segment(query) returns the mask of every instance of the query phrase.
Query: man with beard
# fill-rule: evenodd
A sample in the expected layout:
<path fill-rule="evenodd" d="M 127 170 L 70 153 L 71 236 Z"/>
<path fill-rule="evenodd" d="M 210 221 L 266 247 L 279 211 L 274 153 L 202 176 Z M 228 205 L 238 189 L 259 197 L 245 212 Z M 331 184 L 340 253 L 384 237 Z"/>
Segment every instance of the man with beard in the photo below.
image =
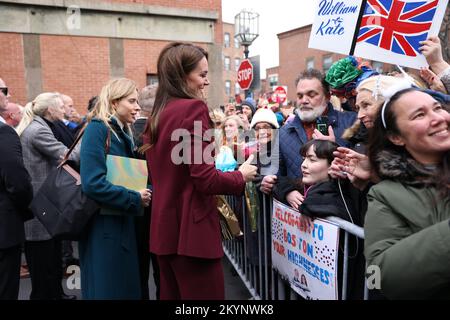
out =
<path fill-rule="evenodd" d="M 300 150 L 303 144 L 312 139 L 318 139 L 334 141 L 342 146 L 347 146 L 347 142 L 341 138 L 344 130 L 352 125 L 356 118 L 355 112 L 341 112 L 334 110 L 330 102 L 330 93 L 329 86 L 321 72 L 314 69 L 310 69 L 300 74 L 296 81 L 297 103 L 297 107 L 294 120 L 290 122 L 280 129 L 280 167 L 277 175 L 271 175 L 264 177 L 261 186 L 261 191 L 268 194 L 272 191 L 273 187 L 277 181 L 277 176 L 287 176 L 292 179 L 301 178 L 301 172 L 300 167 L 303 159 L 300 154 Z M 323 123 L 328 123 L 328 135 L 324 135 L 316 129 L 319 120 Z"/>

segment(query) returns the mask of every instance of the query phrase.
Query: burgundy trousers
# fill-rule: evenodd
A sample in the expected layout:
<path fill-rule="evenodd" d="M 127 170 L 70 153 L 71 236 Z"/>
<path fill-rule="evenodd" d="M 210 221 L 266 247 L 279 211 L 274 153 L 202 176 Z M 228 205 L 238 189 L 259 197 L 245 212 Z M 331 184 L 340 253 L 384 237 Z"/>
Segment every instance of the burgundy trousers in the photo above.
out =
<path fill-rule="evenodd" d="M 224 300 L 225 296 L 224 289 L 224 277 L 221 259 L 206 259 L 175 255 L 157 255 L 160 271 L 160 300 Z"/>

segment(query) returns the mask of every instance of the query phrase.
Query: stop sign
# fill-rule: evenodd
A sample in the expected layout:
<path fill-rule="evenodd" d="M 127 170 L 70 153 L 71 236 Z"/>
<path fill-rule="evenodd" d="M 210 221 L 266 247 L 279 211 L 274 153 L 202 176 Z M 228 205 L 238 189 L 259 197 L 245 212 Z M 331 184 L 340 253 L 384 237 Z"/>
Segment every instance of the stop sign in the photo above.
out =
<path fill-rule="evenodd" d="M 238 70 L 237 76 L 237 80 L 242 90 L 248 90 L 250 87 L 253 80 L 253 66 L 250 60 L 246 59 L 241 62 L 241 63 Z"/>
<path fill-rule="evenodd" d="M 278 103 L 282 103 L 286 102 L 287 98 L 287 88 L 283 86 L 276 86 L 278 87 L 274 87 L 274 94 L 275 98 L 274 100 Z"/>

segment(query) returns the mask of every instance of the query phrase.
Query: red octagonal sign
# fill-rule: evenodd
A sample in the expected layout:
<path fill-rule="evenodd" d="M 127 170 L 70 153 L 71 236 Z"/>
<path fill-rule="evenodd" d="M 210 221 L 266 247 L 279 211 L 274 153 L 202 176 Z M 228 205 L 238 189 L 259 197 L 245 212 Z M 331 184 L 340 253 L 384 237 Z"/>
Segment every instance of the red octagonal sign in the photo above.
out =
<path fill-rule="evenodd" d="M 241 62 L 241 63 L 238 70 L 237 76 L 237 80 L 242 90 L 248 90 L 250 87 L 252 83 L 253 79 L 253 66 L 250 60 L 246 59 Z"/>

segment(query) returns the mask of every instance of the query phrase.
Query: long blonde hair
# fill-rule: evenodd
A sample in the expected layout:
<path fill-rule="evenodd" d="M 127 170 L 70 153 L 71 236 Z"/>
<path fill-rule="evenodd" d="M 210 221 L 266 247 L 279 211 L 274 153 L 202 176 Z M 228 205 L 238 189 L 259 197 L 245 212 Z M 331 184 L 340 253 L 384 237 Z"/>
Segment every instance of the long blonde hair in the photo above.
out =
<path fill-rule="evenodd" d="M 113 107 L 113 102 L 118 101 L 132 94 L 137 91 L 137 87 L 135 82 L 129 79 L 125 78 L 117 78 L 109 81 L 102 89 L 96 104 L 92 110 L 86 117 L 87 124 L 94 118 L 101 120 L 114 134 L 114 131 L 111 127 L 109 122 L 111 117 L 115 115 L 115 111 Z M 129 126 L 127 123 L 123 125 Z"/>
<path fill-rule="evenodd" d="M 227 139 L 225 130 L 225 126 L 228 121 L 231 120 L 235 122 L 238 130 L 242 130 L 244 129 L 244 125 L 240 117 L 236 115 L 229 115 L 231 116 L 227 116 L 223 121 L 221 127 L 223 138 L 222 145 L 227 145 Z M 234 137 L 233 140 L 232 144 L 235 145 L 239 144 L 239 134 L 238 132 L 238 136 Z"/>
<path fill-rule="evenodd" d="M 27 103 L 24 110 L 23 116 L 21 120 L 16 129 L 19 136 L 24 132 L 26 128 L 30 125 L 36 115 L 37 116 L 44 117 L 47 111 L 50 106 L 58 107 L 58 103 L 62 103 L 62 98 L 60 94 L 56 92 L 47 92 L 39 95 L 31 102 Z"/>

